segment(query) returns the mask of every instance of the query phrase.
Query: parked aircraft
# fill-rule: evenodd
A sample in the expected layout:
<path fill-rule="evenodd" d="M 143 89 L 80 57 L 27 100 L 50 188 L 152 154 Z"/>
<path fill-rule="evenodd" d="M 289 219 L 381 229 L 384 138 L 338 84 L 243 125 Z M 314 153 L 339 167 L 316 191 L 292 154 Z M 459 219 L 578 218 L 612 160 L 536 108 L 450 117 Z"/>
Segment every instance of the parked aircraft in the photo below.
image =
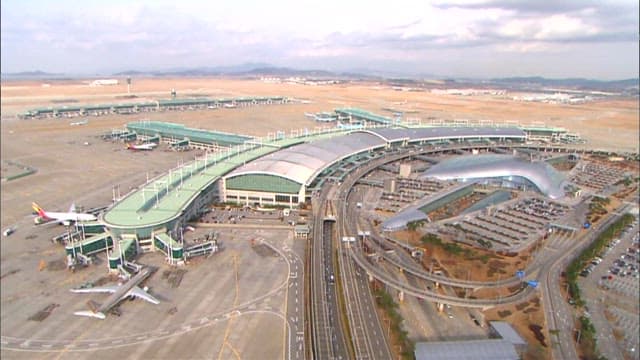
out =
<path fill-rule="evenodd" d="M 59 222 L 67 226 L 73 222 L 82 221 L 91 221 L 98 220 L 96 216 L 92 214 L 82 213 L 77 213 L 75 208 L 75 204 L 72 204 L 68 212 L 47 212 L 37 204 L 33 201 L 32 206 L 33 210 L 39 215 L 34 219 L 35 225 L 51 222 Z"/>
<path fill-rule="evenodd" d="M 157 148 L 158 144 L 151 142 L 150 143 L 138 144 L 134 144 L 128 143 L 126 148 L 130 150 L 136 151 L 140 151 L 140 150 L 144 151 L 153 150 L 156 146 Z"/>
<path fill-rule="evenodd" d="M 74 312 L 75 315 L 82 316 L 92 317 L 100 319 L 105 319 L 108 312 L 118 303 L 128 297 L 135 298 L 140 298 L 157 305 L 161 302 L 147 292 L 148 288 L 141 289 L 138 285 L 148 277 L 151 273 L 148 268 L 144 268 L 124 284 L 112 286 L 104 286 L 85 288 L 72 289 L 69 291 L 76 293 L 111 293 L 112 295 L 108 297 L 104 303 L 95 309 Z"/>

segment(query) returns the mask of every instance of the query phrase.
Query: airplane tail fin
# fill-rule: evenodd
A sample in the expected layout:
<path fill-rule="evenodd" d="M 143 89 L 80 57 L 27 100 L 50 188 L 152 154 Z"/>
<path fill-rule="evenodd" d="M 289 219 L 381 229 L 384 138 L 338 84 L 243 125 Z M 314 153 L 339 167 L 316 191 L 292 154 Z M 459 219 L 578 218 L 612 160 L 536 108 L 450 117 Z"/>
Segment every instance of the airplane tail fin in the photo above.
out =
<path fill-rule="evenodd" d="M 37 203 L 33 202 L 32 203 L 32 208 L 36 213 L 37 211 L 38 215 L 44 218 L 47 218 L 45 212 Z"/>
<path fill-rule="evenodd" d="M 74 213 L 76 212 L 76 207 L 75 203 L 72 203 L 69 209 L 69 212 Z"/>

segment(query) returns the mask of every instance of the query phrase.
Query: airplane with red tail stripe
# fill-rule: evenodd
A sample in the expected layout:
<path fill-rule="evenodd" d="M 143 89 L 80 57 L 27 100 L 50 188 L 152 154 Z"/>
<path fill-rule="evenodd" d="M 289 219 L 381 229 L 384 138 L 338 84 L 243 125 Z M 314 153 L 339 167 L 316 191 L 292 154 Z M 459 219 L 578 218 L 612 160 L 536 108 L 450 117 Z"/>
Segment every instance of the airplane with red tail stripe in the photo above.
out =
<path fill-rule="evenodd" d="M 136 151 L 141 150 L 145 151 L 152 150 L 158 145 L 158 144 L 151 142 L 150 143 L 138 144 L 134 144 L 128 143 L 126 149 Z"/>
<path fill-rule="evenodd" d="M 72 224 L 72 222 L 85 221 L 94 221 L 98 219 L 95 215 L 86 213 L 78 213 L 75 208 L 75 204 L 72 204 L 68 212 L 50 212 L 46 211 L 36 203 L 33 201 L 32 206 L 33 210 L 39 215 L 34 219 L 35 224 L 42 224 L 50 222 L 58 222 L 68 226 Z"/>

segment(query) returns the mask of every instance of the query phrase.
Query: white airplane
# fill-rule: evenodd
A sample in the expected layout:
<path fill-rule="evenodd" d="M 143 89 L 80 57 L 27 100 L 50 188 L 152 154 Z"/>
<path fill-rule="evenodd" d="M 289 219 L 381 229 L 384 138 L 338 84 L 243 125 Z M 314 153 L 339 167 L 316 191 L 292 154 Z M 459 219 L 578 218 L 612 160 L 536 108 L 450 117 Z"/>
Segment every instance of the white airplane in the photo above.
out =
<path fill-rule="evenodd" d="M 157 143 L 149 142 L 150 143 L 138 144 L 132 144 L 128 143 L 126 148 L 130 150 L 136 151 L 141 150 L 145 151 L 152 150 L 159 145 Z"/>
<path fill-rule="evenodd" d="M 92 317 L 100 319 L 105 319 L 108 311 L 121 301 L 128 297 L 135 298 L 140 298 L 156 305 L 160 303 L 157 299 L 148 293 L 148 288 L 141 289 L 138 285 L 151 274 L 148 268 L 143 268 L 140 272 L 130 279 L 126 283 L 112 286 L 104 286 L 85 288 L 71 289 L 70 291 L 74 293 L 111 293 L 112 295 L 107 298 L 105 302 L 94 309 L 74 312 L 74 315 Z"/>
<path fill-rule="evenodd" d="M 84 125 L 88 124 L 88 120 L 82 120 L 84 121 L 72 122 L 71 121 L 70 126 L 77 126 Z"/>
<path fill-rule="evenodd" d="M 75 208 L 75 204 L 72 204 L 68 212 L 47 212 L 36 203 L 33 201 L 32 206 L 33 210 L 39 215 L 34 219 L 36 225 L 52 222 L 58 222 L 68 226 L 73 222 L 84 221 L 94 221 L 98 219 L 95 215 L 86 213 L 77 213 Z"/>

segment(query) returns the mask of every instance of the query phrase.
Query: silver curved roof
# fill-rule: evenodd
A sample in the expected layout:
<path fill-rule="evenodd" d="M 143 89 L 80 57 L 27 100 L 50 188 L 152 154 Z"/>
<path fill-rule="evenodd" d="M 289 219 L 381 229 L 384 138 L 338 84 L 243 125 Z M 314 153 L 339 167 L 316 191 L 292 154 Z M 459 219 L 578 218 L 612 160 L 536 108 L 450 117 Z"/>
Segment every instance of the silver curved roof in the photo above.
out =
<path fill-rule="evenodd" d="M 553 199 L 564 197 L 564 187 L 565 177 L 551 166 L 545 162 L 532 162 L 509 155 L 470 155 L 468 156 L 460 156 L 445 160 L 433 166 L 421 175 L 423 177 L 432 177 L 440 180 L 490 178 L 498 177 L 519 176 L 528 180 L 536 186 L 540 192 Z"/>
<path fill-rule="evenodd" d="M 394 231 L 406 229 L 409 222 L 415 221 L 419 221 L 428 220 L 427 215 L 414 206 L 410 208 L 404 210 L 392 217 L 383 221 L 382 226 L 383 231 Z"/>
<path fill-rule="evenodd" d="M 324 169 L 334 163 L 353 154 L 372 149 L 382 147 L 386 144 L 384 140 L 373 134 L 361 132 L 356 132 L 345 135 L 294 146 L 270 154 L 242 166 L 225 176 L 228 178 L 240 175 L 251 174 L 268 174 L 281 176 L 302 184 L 308 184 Z"/>
<path fill-rule="evenodd" d="M 299 183 L 308 185 L 320 172 L 335 162 L 360 152 L 382 147 L 389 143 L 405 140 L 409 142 L 427 140 L 436 140 L 462 138 L 501 138 L 524 139 L 526 135 L 522 130 L 512 127 L 429 127 L 427 128 L 383 128 L 355 131 L 345 135 L 297 145 L 275 152 L 253 161 L 238 168 L 225 177 L 228 178 L 241 175 L 254 174 L 267 174 L 281 176 Z"/>
<path fill-rule="evenodd" d="M 394 231 L 406 229 L 408 223 L 414 221 L 428 220 L 427 214 L 419 209 L 433 202 L 443 198 L 464 188 L 470 184 L 459 184 L 444 191 L 435 193 L 419 200 L 416 203 L 409 207 L 404 209 L 393 216 L 383 221 L 382 228 L 385 231 Z"/>
<path fill-rule="evenodd" d="M 409 129 L 391 128 L 383 128 L 367 130 L 360 130 L 376 134 L 386 141 L 391 142 L 395 142 L 403 140 L 407 140 L 410 142 L 424 140 L 437 140 L 457 138 L 476 138 L 480 137 L 487 138 L 497 138 L 504 137 L 526 139 L 526 133 L 521 129 L 514 127 L 427 127 L 423 128 L 413 128 Z"/>

